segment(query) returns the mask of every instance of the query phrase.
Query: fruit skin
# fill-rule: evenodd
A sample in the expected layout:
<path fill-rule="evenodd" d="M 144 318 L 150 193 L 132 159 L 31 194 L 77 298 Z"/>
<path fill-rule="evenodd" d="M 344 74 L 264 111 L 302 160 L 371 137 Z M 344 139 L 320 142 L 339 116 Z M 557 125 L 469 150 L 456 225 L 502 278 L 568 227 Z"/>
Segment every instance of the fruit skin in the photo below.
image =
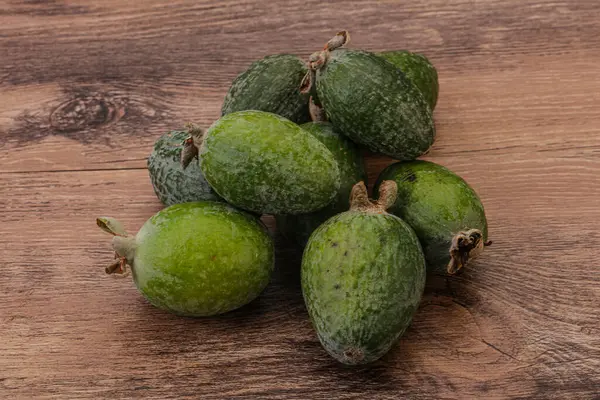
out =
<path fill-rule="evenodd" d="M 233 82 L 225 98 L 222 108 L 222 116 L 232 112 L 248 110 L 257 110 L 275 113 L 300 124 L 310 120 L 308 109 L 308 95 L 300 93 L 300 84 L 307 71 L 305 63 L 296 56 L 287 54 L 270 55 L 255 62 L 245 71 L 240 74 Z"/>
<path fill-rule="evenodd" d="M 400 160 L 411 160 L 425 153 L 433 143 L 435 138 L 435 130 L 431 110 L 420 90 L 395 66 L 381 57 L 369 52 L 340 48 L 330 52 L 325 51 L 320 54 L 323 65 L 311 64 L 316 70 L 316 85 L 318 97 L 332 125 L 356 142 L 364 145 L 373 152 L 381 153 Z"/>
<path fill-rule="evenodd" d="M 333 155 L 322 143 L 296 124 L 278 115 L 259 111 L 242 111 L 229 114 L 216 121 L 208 130 L 202 139 L 199 152 L 200 166 L 208 182 L 219 195 L 237 207 L 258 213 L 275 214 L 297 214 L 315 211 L 328 205 L 337 193 L 340 186 L 340 175 L 337 163 Z"/>
<path fill-rule="evenodd" d="M 328 122 L 311 122 L 300 126 L 324 144 L 332 153 L 337 160 L 340 171 L 341 184 L 335 199 L 326 207 L 313 213 L 296 215 L 276 215 L 277 227 L 286 237 L 294 239 L 300 246 L 304 247 L 313 231 L 329 218 L 349 209 L 349 198 L 352 187 L 358 182 L 365 181 L 367 177 L 362 156 L 356 145 L 342 135 L 338 134 Z"/>
<path fill-rule="evenodd" d="M 488 228 L 484 208 L 478 195 L 463 179 L 441 165 L 425 161 L 414 161 L 392 164 L 382 171 L 375 184 L 374 193 L 377 194 L 381 181 L 394 180 L 398 186 L 398 199 L 389 211 L 406 221 L 415 231 L 423 247 L 427 262 L 428 271 L 438 274 L 449 274 L 448 266 L 451 261 L 450 251 L 455 235 L 474 229 L 481 231 L 481 246 L 475 246 L 480 250 L 468 255 L 467 259 L 477 256 L 488 238 Z"/>
<path fill-rule="evenodd" d="M 424 55 L 404 50 L 399 50 L 395 51 L 387 51 L 376 54 L 384 58 L 393 64 L 403 72 L 421 91 L 430 106 L 431 110 L 434 110 L 436 105 L 439 91 L 439 84 L 437 71 L 431 62 Z"/>
<path fill-rule="evenodd" d="M 323 224 L 311 235 L 303 255 L 301 274 L 301 281 L 304 299 L 312 322 L 320 341 L 328 353 L 344 364 L 365 364 L 376 360 L 384 355 L 404 332 L 409 325 L 421 299 L 425 282 L 425 262 L 418 239 L 410 227 L 400 219 L 382 210 L 369 211 L 353 209 L 333 217 Z"/>
<path fill-rule="evenodd" d="M 223 201 L 209 185 L 197 164 L 192 165 L 184 170 L 180 162 L 180 153 L 183 147 L 183 143 L 189 136 L 188 131 L 176 130 L 164 134 L 156 141 L 153 150 L 148 159 L 147 164 L 150 177 L 155 193 L 161 202 L 167 206 L 178 203 L 206 200 Z"/>
<path fill-rule="evenodd" d="M 164 209 L 147 220 L 135 237 L 114 236 L 112 244 L 119 256 L 126 258 L 127 263 L 132 266 L 133 279 L 140 292 L 155 306 L 183 316 L 209 316 L 227 312 L 243 306 L 256 298 L 267 285 L 274 265 L 274 250 L 272 241 L 265 229 L 258 220 L 223 203 L 203 201 L 199 202 L 177 204 Z"/>

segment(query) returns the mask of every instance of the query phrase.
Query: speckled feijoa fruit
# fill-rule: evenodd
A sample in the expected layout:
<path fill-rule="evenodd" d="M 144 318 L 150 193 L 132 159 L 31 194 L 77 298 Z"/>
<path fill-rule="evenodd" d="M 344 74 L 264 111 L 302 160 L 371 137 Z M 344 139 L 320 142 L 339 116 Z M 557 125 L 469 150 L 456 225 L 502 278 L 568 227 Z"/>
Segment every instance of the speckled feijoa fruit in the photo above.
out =
<path fill-rule="evenodd" d="M 224 203 L 204 201 L 178 204 L 163 209 L 148 220 L 135 236 L 128 235 L 119 222 L 111 218 L 98 218 L 97 223 L 102 229 L 114 235 L 112 244 L 118 260 L 107 269 L 106 273 L 123 273 L 130 265 L 135 284 L 147 300 L 156 307 L 184 316 L 209 316 L 224 313 L 240 307 L 255 299 L 267 285 L 273 268 L 274 252 L 272 240 L 259 220 Z"/>
<path fill-rule="evenodd" d="M 335 157 L 339 167 L 341 183 L 340 187 L 334 199 L 329 205 L 322 209 L 312 213 L 296 215 L 276 215 L 277 227 L 285 236 L 293 240 L 301 246 L 305 246 L 312 232 L 328 219 L 337 214 L 348 210 L 350 193 L 353 186 L 360 181 L 366 181 L 366 174 L 362 155 L 356 145 L 344 136 L 335 131 L 330 123 L 321 121 L 304 124 L 300 126 L 311 134 L 325 145 Z"/>
<path fill-rule="evenodd" d="M 328 47 L 323 51 L 310 55 L 309 66 L 314 71 L 317 96 L 329 120 L 336 129 L 348 136 L 354 141 L 365 146 L 373 152 L 384 154 L 399 160 L 411 160 L 427 152 L 433 143 L 435 136 L 435 129 L 431 110 L 424 96 L 416 85 L 401 71 L 391 63 L 371 52 L 342 48 L 338 47 Z M 304 90 L 309 92 L 311 85 L 305 85 Z"/>
<path fill-rule="evenodd" d="M 481 253 L 485 245 L 489 245 L 487 220 L 482 202 L 475 191 L 460 177 L 441 165 L 425 161 L 414 161 L 392 164 L 380 173 L 373 192 L 377 193 L 382 182 L 393 180 L 398 184 L 398 199 L 388 211 L 405 220 L 415 231 L 423 247 L 426 258 L 428 271 L 440 274 L 456 274 L 472 259 Z"/>
<path fill-rule="evenodd" d="M 303 295 L 312 323 L 323 346 L 329 354 L 342 363 L 351 365 L 368 363 L 377 360 L 387 352 L 408 327 L 418 306 L 423 292 L 425 280 L 425 261 L 418 239 L 410 227 L 399 218 L 386 212 L 385 208 L 395 201 L 396 184 L 391 181 L 382 186 L 380 199 L 374 203 L 369 201 L 364 183 L 359 183 L 352 189 L 350 210 L 329 219 L 312 234 L 305 249 L 302 260 L 301 279 Z"/>
<path fill-rule="evenodd" d="M 393 64 L 403 72 L 421 91 L 430 106 L 431 110 L 434 110 L 436 105 L 439 91 L 439 86 L 437 70 L 429 60 L 428 58 L 421 54 L 404 50 L 398 50 L 394 51 L 386 51 L 377 54 Z"/>
<path fill-rule="evenodd" d="M 147 164 L 150 177 L 155 193 L 161 202 L 168 206 L 173 204 L 206 200 L 220 201 L 220 197 L 214 192 L 205 179 L 197 163 L 184 170 L 180 162 L 180 156 L 184 142 L 190 135 L 190 129 L 196 129 L 191 126 L 185 130 L 176 130 L 165 133 L 156 141 L 153 150 L 148 159 Z"/>
<path fill-rule="evenodd" d="M 228 202 L 240 208 L 260 214 L 295 214 L 312 212 L 327 206 L 334 198 L 340 188 L 340 177 L 339 168 L 334 156 L 320 141 L 296 124 L 283 117 L 272 113 L 252 110 L 237 112 L 225 115 L 213 124 L 203 136 L 196 135 L 192 139 L 191 144 L 184 149 L 182 160 L 184 165 L 192 161 L 188 151 L 196 149 L 203 174 L 213 189 Z"/>
<path fill-rule="evenodd" d="M 300 84 L 307 71 L 305 63 L 296 56 L 287 54 L 270 55 L 255 62 L 234 80 L 225 98 L 222 108 L 222 116 L 235 111 L 257 110 L 275 113 L 297 123 L 309 122 L 308 101 L 308 96 L 300 92 Z"/>

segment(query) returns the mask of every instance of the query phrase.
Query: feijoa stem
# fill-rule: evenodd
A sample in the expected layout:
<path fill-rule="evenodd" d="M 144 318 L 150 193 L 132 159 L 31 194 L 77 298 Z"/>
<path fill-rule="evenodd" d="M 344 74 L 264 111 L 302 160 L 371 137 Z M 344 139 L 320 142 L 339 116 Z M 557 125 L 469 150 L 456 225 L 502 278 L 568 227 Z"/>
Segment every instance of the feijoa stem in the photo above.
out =
<path fill-rule="evenodd" d="M 388 180 L 381 183 L 379 190 L 380 198 L 374 202 L 370 200 L 369 201 L 367 189 L 363 181 L 359 182 L 353 186 L 350 196 L 350 210 L 379 214 L 385 214 L 387 209 L 393 205 L 397 197 L 397 185 L 395 181 Z"/>
<path fill-rule="evenodd" d="M 484 247 L 491 245 L 492 241 L 484 242 L 483 233 L 477 229 L 469 229 L 457 233 L 453 238 L 450 250 L 450 255 L 451 259 L 447 267 L 447 273 L 450 275 L 456 275 L 461 269 L 467 265 L 470 260 L 478 256 L 483 251 Z"/>
<path fill-rule="evenodd" d="M 315 52 L 309 56 L 308 65 L 309 70 L 314 71 L 322 68 L 326 63 L 329 58 L 329 53 L 346 45 L 350 39 L 349 31 L 344 30 L 339 32 L 331 39 L 326 43 L 322 51 Z M 310 90 L 311 85 L 310 83 L 314 84 L 314 76 L 308 75 L 303 80 L 303 84 L 300 86 L 303 93 L 308 93 L 307 86 Z M 306 79 L 312 80 L 307 85 Z"/>
<path fill-rule="evenodd" d="M 202 143 L 204 133 L 201 128 L 191 123 L 186 124 L 186 126 L 189 136 L 183 143 L 183 148 L 181 154 L 181 164 L 184 170 L 190 164 L 192 160 L 198 156 L 199 149 Z"/>
<path fill-rule="evenodd" d="M 313 122 L 326 122 L 327 120 L 326 115 L 323 108 L 315 104 L 313 96 L 310 96 L 309 101 L 309 113 Z"/>
<path fill-rule="evenodd" d="M 332 51 L 345 45 L 350 41 L 350 35 L 348 31 L 347 30 L 343 30 L 343 31 L 338 32 L 333 38 L 328 41 L 324 47 L 324 50 Z"/>
<path fill-rule="evenodd" d="M 97 225 L 103 230 L 115 236 L 129 236 L 125 229 L 122 223 L 115 219 L 110 217 L 100 217 L 96 219 Z"/>
<path fill-rule="evenodd" d="M 103 230 L 113 235 L 112 245 L 115 252 L 115 257 L 117 260 L 105 268 L 105 272 L 108 274 L 125 274 L 127 271 L 127 265 L 133 265 L 133 261 L 135 253 L 136 245 L 135 238 L 128 235 L 122 224 L 116 219 L 109 217 L 100 217 L 96 219 L 97 225 Z"/>

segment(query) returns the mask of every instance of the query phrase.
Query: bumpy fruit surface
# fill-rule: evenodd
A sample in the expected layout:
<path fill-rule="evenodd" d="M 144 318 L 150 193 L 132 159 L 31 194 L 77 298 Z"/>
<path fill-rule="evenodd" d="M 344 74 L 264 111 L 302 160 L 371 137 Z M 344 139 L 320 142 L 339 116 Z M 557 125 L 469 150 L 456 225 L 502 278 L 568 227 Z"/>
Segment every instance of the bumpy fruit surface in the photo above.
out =
<path fill-rule="evenodd" d="M 203 137 L 193 138 L 194 146 L 199 149 L 200 166 L 211 187 L 223 198 L 237 207 L 257 213 L 272 214 L 295 214 L 312 212 L 327 206 L 334 198 L 340 188 L 340 177 L 339 168 L 334 157 L 324 144 L 296 124 L 278 115 L 259 111 L 243 111 L 225 115 L 211 126 Z"/>
<path fill-rule="evenodd" d="M 155 192 L 160 201 L 167 206 L 178 203 L 191 202 L 205 200 L 220 201 L 220 197 L 212 190 L 200 170 L 199 165 L 195 164 L 184 170 L 180 162 L 180 154 L 183 147 L 183 142 L 189 137 L 189 131 L 170 131 L 163 135 L 156 141 L 152 152 L 148 159 L 147 164 L 151 181 Z"/>
<path fill-rule="evenodd" d="M 373 190 L 376 194 L 382 181 L 393 180 L 398 184 L 398 199 L 389 211 L 406 221 L 415 231 L 423 247 L 429 271 L 442 274 L 455 274 L 465 266 L 469 260 L 480 254 L 488 238 L 488 229 L 484 208 L 478 195 L 463 179 L 444 167 L 431 162 L 419 161 L 392 164 L 381 173 Z"/>
<path fill-rule="evenodd" d="M 335 48 L 311 55 L 310 65 L 315 74 L 316 92 L 329 120 L 336 129 L 348 136 L 354 141 L 364 145 L 373 152 L 381 153 L 400 160 L 412 160 L 428 151 L 435 139 L 435 130 L 431 109 L 419 88 L 408 79 L 405 74 L 389 62 L 373 53 L 342 48 Z"/>
<path fill-rule="evenodd" d="M 146 222 L 135 236 L 129 236 L 117 221 L 110 218 L 100 218 L 96 221 L 102 229 L 114 235 L 113 247 L 119 260 L 107 269 L 108 273 L 123 272 L 130 265 L 136 286 L 148 301 L 157 307 L 183 316 L 209 316 L 227 312 L 243 306 L 256 298 L 267 285 L 273 268 L 274 253 L 272 240 L 259 220 L 223 203 L 205 201 L 177 204 L 161 210 Z"/>
<path fill-rule="evenodd" d="M 439 84 L 437 71 L 433 65 L 424 55 L 404 50 L 386 51 L 377 54 L 393 64 L 398 68 L 420 89 L 432 110 L 434 110 L 436 105 L 439 91 Z"/>
<path fill-rule="evenodd" d="M 238 76 L 233 82 L 225 98 L 222 110 L 222 116 L 232 112 L 248 110 L 258 110 L 277 114 L 299 124 L 310 121 L 308 110 L 308 96 L 300 92 L 300 84 L 307 71 L 305 63 L 296 56 L 287 54 L 279 54 L 266 57 L 253 63 L 249 68 Z"/>
<path fill-rule="evenodd" d="M 418 239 L 410 227 L 396 216 L 386 213 L 385 208 L 395 200 L 395 182 L 388 182 L 378 203 L 369 202 L 364 184 L 357 184 L 353 190 L 350 211 L 332 217 L 312 234 L 303 255 L 301 275 L 302 290 L 309 314 L 320 341 L 328 353 L 343 364 L 362 364 L 371 362 L 383 356 L 404 332 L 409 325 L 421 299 L 425 281 L 425 261 Z"/>
<path fill-rule="evenodd" d="M 358 148 L 344 136 L 334 131 L 332 125 L 326 122 L 311 122 L 300 126 L 310 133 L 327 147 L 335 157 L 340 170 L 341 185 L 335 199 L 326 207 L 313 213 L 296 215 L 285 215 L 276 217 L 278 227 L 285 236 L 296 241 L 299 245 L 304 246 L 313 231 L 329 218 L 337 214 L 349 210 L 349 198 L 352 187 L 358 182 L 367 180 L 363 159 Z"/>

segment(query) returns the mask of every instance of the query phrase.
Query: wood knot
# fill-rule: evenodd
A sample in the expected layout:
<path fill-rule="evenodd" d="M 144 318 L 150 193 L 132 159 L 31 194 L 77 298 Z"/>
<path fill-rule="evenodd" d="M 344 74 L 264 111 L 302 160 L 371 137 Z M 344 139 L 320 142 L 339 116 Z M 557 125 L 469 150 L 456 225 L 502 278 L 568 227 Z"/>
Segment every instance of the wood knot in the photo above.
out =
<path fill-rule="evenodd" d="M 123 106 L 114 103 L 98 96 L 87 96 L 73 99 L 66 102 L 57 107 L 50 115 L 50 123 L 53 128 L 59 131 L 68 132 L 83 130 L 90 127 L 95 127 L 116 122 L 125 114 L 125 110 Z"/>

